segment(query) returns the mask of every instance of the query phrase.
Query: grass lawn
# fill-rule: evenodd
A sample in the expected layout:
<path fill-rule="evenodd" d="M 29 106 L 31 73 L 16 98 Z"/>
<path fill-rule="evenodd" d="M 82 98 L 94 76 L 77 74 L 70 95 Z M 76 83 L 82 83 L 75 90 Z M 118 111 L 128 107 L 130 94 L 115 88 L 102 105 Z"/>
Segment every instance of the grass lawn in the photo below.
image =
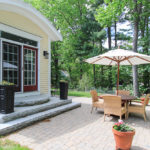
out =
<path fill-rule="evenodd" d="M 90 92 L 80 91 L 69 90 L 68 92 L 68 96 L 72 96 L 81 97 L 91 97 Z M 54 94 L 59 95 L 60 94 L 58 89 L 57 92 Z M 100 93 L 97 94 L 100 95 Z M 53 88 L 53 90 L 54 90 L 54 89 Z"/>
<path fill-rule="evenodd" d="M 72 96 L 83 97 L 91 97 L 90 92 L 76 91 L 70 91 L 69 89 L 68 94 L 68 96 Z"/>
<path fill-rule="evenodd" d="M 81 91 L 73 91 L 69 90 L 68 92 L 68 96 L 72 96 L 81 97 L 91 97 L 90 92 L 89 90 L 89 92 Z M 97 94 L 100 95 L 100 93 Z"/>
<path fill-rule="evenodd" d="M 72 96 L 81 97 L 91 97 L 90 92 L 80 91 L 69 90 L 68 92 L 68 96 Z M 59 93 L 60 95 L 59 90 L 54 94 L 59 95 Z M 103 94 L 105 93 L 98 93 L 98 95 Z M 138 98 L 137 101 L 140 101 Z M 150 100 L 149 103 L 150 105 Z"/>
<path fill-rule="evenodd" d="M 28 148 L 15 143 L 14 142 L 7 139 L 0 138 L 0 150 L 31 150 Z"/>

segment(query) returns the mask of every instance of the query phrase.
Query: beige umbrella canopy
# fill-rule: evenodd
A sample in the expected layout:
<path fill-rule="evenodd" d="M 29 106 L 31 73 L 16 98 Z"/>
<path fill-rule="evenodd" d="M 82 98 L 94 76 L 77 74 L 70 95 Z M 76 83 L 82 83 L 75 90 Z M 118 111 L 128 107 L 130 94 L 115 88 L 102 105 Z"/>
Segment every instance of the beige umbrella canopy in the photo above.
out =
<path fill-rule="evenodd" d="M 85 62 L 92 64 L 107 65 L 116 66 L 114 65 L 118 66 L 118 70 L 117 85 L 117 96 L 118 94 L 119 78 L 119 66 L 122 65 L 133 65 L 146 64 L 150 63 L 150 56 L 142 54 L 127 50 L 119 49 L 115 49 L 117 50 L 111 50 L 101 55 L 96 56 L 85 60 Z"/>

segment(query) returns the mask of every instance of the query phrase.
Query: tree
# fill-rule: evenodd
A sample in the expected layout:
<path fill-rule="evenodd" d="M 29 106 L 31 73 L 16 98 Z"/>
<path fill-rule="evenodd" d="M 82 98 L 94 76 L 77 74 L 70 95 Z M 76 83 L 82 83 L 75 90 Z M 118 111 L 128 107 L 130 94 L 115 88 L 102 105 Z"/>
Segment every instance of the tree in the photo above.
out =
<path fill-rule="evenodd" d="M 149 16 L 148 12 L 149 8 L 147 0 L 137 0 L 138 7 L 142 2 L 141 13 L 137 15 L 134 11 L 135 5 L 133 0 L 89 0 L 91 1 L 83 0 L 24 0 L 30 3 L 52 22 L 56 28 L 60 31 L 63 36 L 63 42 L 56 42 L 52 43 L 52 80 L 53 86 L 58 86 L 59 80 L 62 79 L 61 72 L 64 71 L 69 74 L 68 80 L 70 81 L 69 86 L 74 89 L 79 87 L 80 81 L 85 81 L 88 79 L 84 76 L 87 75 L 90 82 L 84 82 L 83 86 L 87 83 L 86 87 L 95 87 L 97 88 L 102 87 L 106 88 L 107 87 L 111 88 L 116 85 L 116 69 L 112 67 L 112 70 L 108 69 L 108 66 L 93 65 L 85 63 L 84 59 L 98 55 L 108 51 L 103 45 L 103 44 L 108 36 L 109 40 L 108 44 L 110 49 L 114 48 L 111 43 L 114 38 L 116 48 L 118 40 L 120 40 L 124 43 L 129 43 L 122 46 L 123 48 L 132 49 L 130 43 L 133 42 L 132 39 L 131 34 L 126 34 L 125 29 L 121 31 L 118 30 L 118 22 L 126 21 L 127 20 L 134 24 L 135 18 L 139 15 L 138 30 L 138 35 L 139 41 L 137 46 L 137 50 L 146 54 L 150 53 L 149 52 L 149 29 L 148 25 L 149 21 Z M 140 90 L 142 91 L 150 86 L 149 76 L 149 66 L 144 67 L 142 66 L 137 66 L 141 76 L 139 76 Z M 124 67 L 120 67 L 121 72 L 120 81 L 124 87 L 128 86 L 129 88 L 132 82 L 130 78 L 132 77 L 131 72 L 131 67 Z M 142 52 L 141 47 L 144 47 Z"/>
<path fill-rule="evenodd" d="M 142 3 L 140 3 L 138 4 L 137 0 L 133 0 L 134 9 L 133 10 L 134 17 L 133 19 L 133 23 L 134 27 L 133 25 L 134 30 L 133 41 L 133 51 L 136 52 L 137 52 L 137 47 L 138 37 L 139 27 L 138 29 L 139 24 L 139 20 L 140 20 L 139 14 L 141 14 Z M 137 66 L 133 66 L 132 68 L 133 74 L 133 84 L 134 94 L 135 96 L 139 96 L 139 91 L 138 76 L 138 71 Z"/>
<path fill-rule="evenodd" d="M 104 0 L 105 4 L 98 9 L 97 12 L 96 18 L 101 24 L 105 26 L 109 24 L 109 25 L 113 22 L 118 21 L 122 13 L 124 13 L 129 16 L 131 22 L 132 22 L 134 30 L 133 41 L 133 51 L 137 51 L 138 33 L 139 32 L 138 28 L 138 24 L 140 19 L 141 11 L 147 3 L 146 4 L 146 0 Z M 135 66 L 133 66 L 133 80 L 134 92 L 135 96 L 139 96 L 138 80 L 138 76 L 137 67 Z M 145 15 L 144 13 L 143 15 Z"/>

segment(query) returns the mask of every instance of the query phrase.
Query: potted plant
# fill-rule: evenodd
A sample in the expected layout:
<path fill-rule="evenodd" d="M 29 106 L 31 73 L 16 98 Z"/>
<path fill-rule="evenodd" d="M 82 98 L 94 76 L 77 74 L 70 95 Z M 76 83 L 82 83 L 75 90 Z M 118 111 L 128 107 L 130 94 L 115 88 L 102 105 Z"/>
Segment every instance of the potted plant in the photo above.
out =
<path fill-rule="evenodd" d="M 114 124 L 113 128 L 112 126 L 112 131 L 113 131 L 116 144 L 116 150 L 120 149 L 125 150 L 129 150 L 132 144 L 133 137 L 135 134 L 135 130 L 127 125 L 121 120 L 119 120 L 119 122 Z"/>
<path fill-rule="evenodd" d="M 1 113 L 5 114 L 14 112 L 14 99 L 15 85 L 12 83 L 10 83 L 6 81 L 2 81 L 0 84 L 0 113 Z"/>
<path fill-rule="evenodd" d="M 68 82 L 64 80 L 60 80 L 60 99 L 67 99 L 68 95 Z"/>

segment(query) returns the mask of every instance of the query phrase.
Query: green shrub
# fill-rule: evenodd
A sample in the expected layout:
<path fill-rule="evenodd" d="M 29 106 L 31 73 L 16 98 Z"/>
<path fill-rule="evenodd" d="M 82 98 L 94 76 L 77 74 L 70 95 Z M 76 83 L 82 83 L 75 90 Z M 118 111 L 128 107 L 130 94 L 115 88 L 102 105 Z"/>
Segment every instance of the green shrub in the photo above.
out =
<path fill-rule="evenodd" d="M 78 86 L 79 90 L 83 91 L 87 91 L 88 90 L 92 87 L 92 83 L 91 83 L 90 79 L 86 73 L 82 76 L 82 78 L 79 82 L 79 88 Z"/>
<path fill-rule="evenodd" d="M 11 83 L 7 81 L 3 80 L 1 83 L 0 81 L 0 85 L 14 85 L 14 83 Z"/>

